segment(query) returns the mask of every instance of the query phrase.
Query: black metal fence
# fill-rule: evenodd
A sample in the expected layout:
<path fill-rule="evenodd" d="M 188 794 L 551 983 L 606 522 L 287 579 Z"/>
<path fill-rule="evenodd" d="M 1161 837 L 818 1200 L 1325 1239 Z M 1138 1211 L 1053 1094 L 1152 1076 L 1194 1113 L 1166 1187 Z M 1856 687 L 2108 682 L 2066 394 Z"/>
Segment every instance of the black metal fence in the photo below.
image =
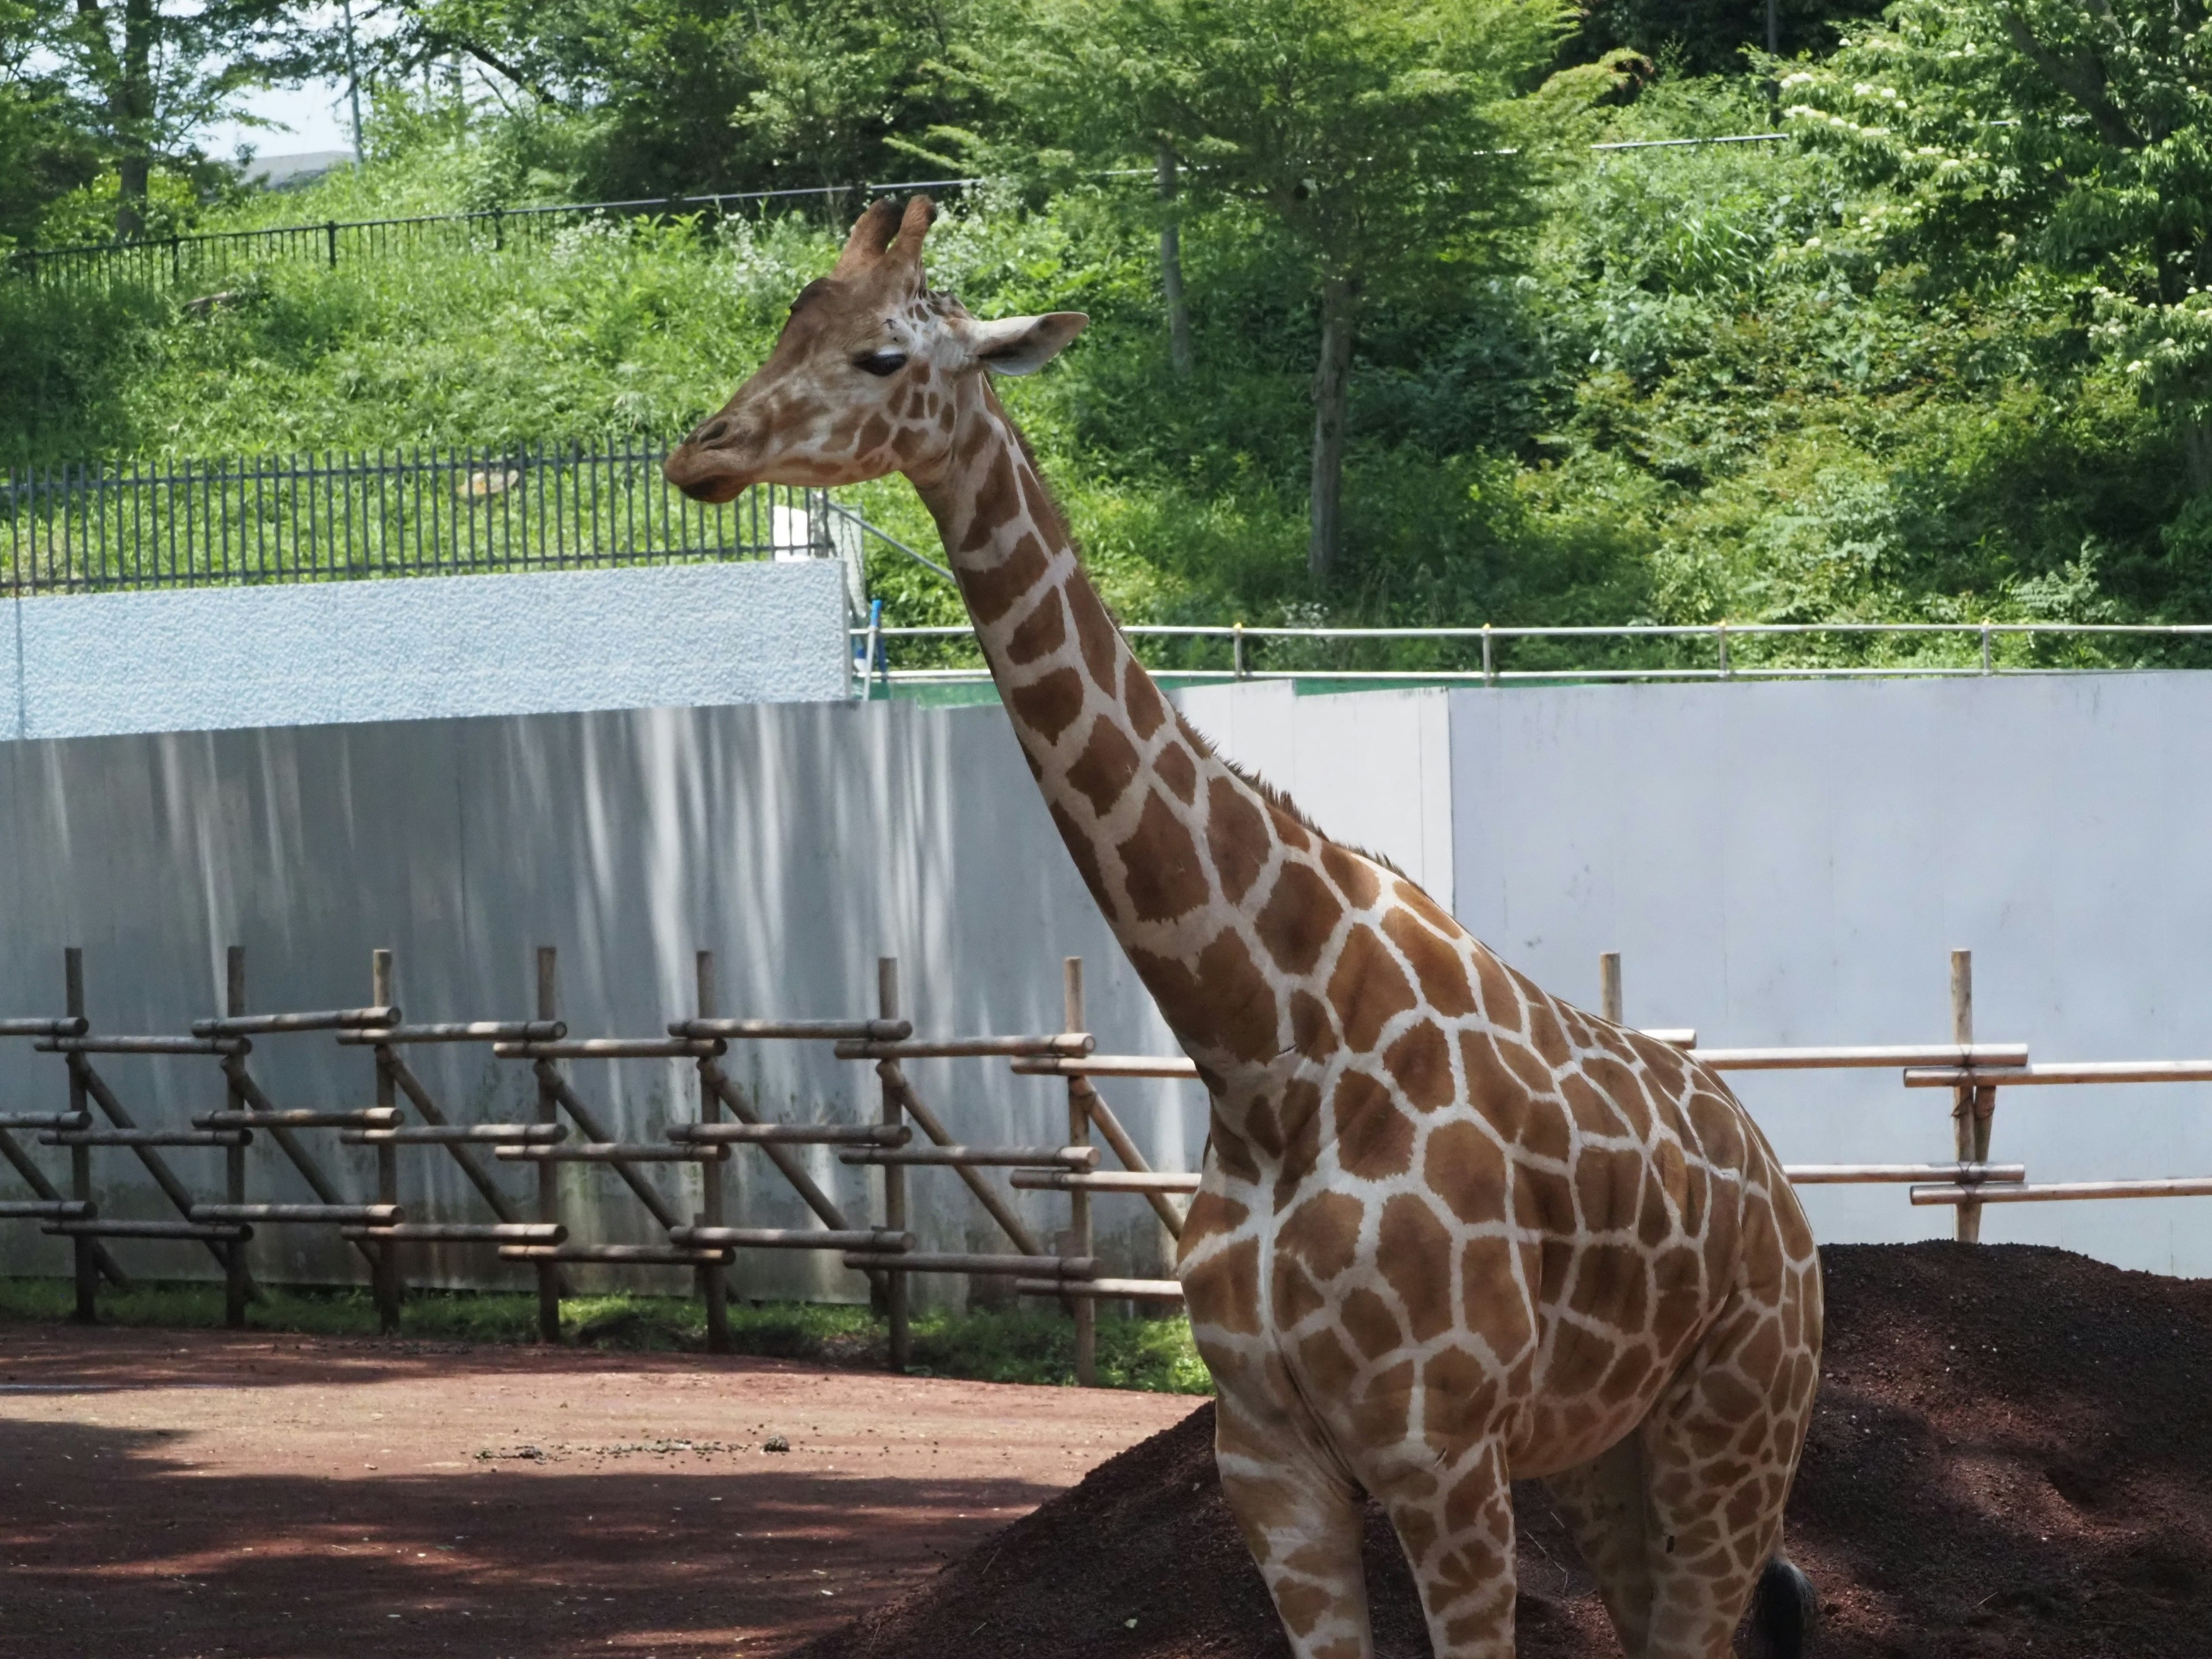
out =
<path fill-rule="evenodd" d="M 432 252 L 524 250 L 544 246 L 562 227 L 639 218 L 719 217 L 767 209 L 816 210 L 836 222 L 878 192 L 921 188 L 957 189 L 978 181 L 968 179 L 936 179 L 488 210 L 465 213 L 340 221 L 120 242 L 17 250 L 7 256 L 6 270 L 33 282 L 67 284 L 189 286 L 204 289 L 274 264 L 314 264 L 327 266 Z"/>
<path fill-rule="evenodd" d="M 16 594 L 585 568 L 625 564 L 858 555 L 858 519 L 821 491 L 762 485 L 720 507 L 698 504 L 668 486 L 659 474 L 665 447 L 554 448 L 534 447 L 295 455 L 155 464 L 76 465 L 9 474 L 0 489 L 0 580 Z"/>

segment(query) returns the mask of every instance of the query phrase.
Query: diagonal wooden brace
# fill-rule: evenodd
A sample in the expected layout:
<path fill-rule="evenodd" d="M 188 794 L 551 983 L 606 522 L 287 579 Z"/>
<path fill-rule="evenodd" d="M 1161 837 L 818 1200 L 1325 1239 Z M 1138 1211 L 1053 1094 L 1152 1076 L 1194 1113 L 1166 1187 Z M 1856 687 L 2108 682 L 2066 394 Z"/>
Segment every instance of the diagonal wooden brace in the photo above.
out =
<path fill-rule="evenodd" d="M 188 1222 L 195 1198 L 155 1149 L 139 1146 L 131 1149 L 179 1212 L 179 1216 Z M 116 1127 L 131 1128 L 140 1127 L 88 1060 L 82 1067 L 81 1074 L 88 1093 Z M 228 1267 L 230 1250 L 236 1247 L 225 1241 L 208 1240 L 207 1246 L 216 1261 Z M 244 1282 L 248 1300 L 260 1300 L 260 1293 L 249 1274 Z"/>
<path fill-rule="evenodd" d="M 66 1201 L 64 1194 L 56 1188 L 36 1164 L 5 1130 L 0 1130 L 0 1156 L 3 1156 L 40 1199 L 57 1202 Z M 128 1290 L 131 1284 L 104 1245 L 92 1240 L 92 1254 L 102 1274 L 118 1290 Z"/>
<path fill-rule="evenodd" d="M 1034 1256 L 1052 1255 L 1019 1218 L 996 1188 L 973 1169 L 963 1164 L 951 1166 L 1022 1255 Z M 894 1059 L 878 1061 L 877 1070 L 884 1083 L 896 1091 L 907 1112 L 939 1146 L 956 1145 L 940 1120 L 916 1094 Z"/>
<path fill-rule="evenodd" d="M 1152 1174 L 1151 1167 L 1112 1110 L 1096 1091 L 1087 1078 L 1079 1077 L 1070 1079 L 1070 1091 L 1079 1098 L 1107 1142 L 1129 1171 Z M 1184 1218 L 1164 1193 L 1149 1192 L 1145 1196 L 1172 1237 L 1181 1240 Z"/>
<path fill-rule="evenodd" d="M 322 1171 L 292 1129 L 272 1126 L 264 1129 L 302 1176 L 320 1202 L 326 1206 L 345 1206 L 348 1200 Z M 225 1073 L 252 1112 L 274 1115 L 280 1110 L 249 1075 L 243 1055 L 226 1055 L 222 1063 Z M 374 1271 L 380 1263 L 380 1246 L 356 1239 L 354 1245 Z"/>

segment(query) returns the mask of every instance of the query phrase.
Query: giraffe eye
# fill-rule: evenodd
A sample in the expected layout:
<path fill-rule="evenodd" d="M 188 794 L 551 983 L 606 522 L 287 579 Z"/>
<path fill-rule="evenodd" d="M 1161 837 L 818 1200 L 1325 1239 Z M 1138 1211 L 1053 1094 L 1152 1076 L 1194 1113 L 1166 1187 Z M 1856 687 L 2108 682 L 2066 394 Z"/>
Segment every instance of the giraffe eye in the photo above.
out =
<path fill-rule="evenodd" d="M 868 374 L 879 377 L 885 377 L 896 373 L 905 365 L 908 360 L 908 355 L 901 350 L 884 349 L 863 354 L 854 360 L 855 367 Z"/>

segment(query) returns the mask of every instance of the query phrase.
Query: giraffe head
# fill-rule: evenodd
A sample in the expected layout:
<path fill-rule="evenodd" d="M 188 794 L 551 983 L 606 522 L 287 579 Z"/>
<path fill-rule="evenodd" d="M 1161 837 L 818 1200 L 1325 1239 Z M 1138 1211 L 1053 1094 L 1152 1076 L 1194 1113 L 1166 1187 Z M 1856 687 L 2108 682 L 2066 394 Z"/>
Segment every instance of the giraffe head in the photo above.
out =
<path fill-rule="evenodd" d="M 988 371 L 1021 375 L 1041 367 L 1085 328 L 1088 318 L 1074 312 L 980 322 L 950 296 L 928 291 L 921 252 L 934 211 L 928 198 L 917 195 L 901 210 L 889 198 L 873 203 L 859 219 L 830 276 L 809 283 L 798 296 L 771 356 L 719 412 L 699 426 L 664 463 L 666 480 L 696 500 L 724 502 L 758 482 L 819 487 L 859 483 L 899 471 L 924 482 L 946 465 L 964 384 Z"/>

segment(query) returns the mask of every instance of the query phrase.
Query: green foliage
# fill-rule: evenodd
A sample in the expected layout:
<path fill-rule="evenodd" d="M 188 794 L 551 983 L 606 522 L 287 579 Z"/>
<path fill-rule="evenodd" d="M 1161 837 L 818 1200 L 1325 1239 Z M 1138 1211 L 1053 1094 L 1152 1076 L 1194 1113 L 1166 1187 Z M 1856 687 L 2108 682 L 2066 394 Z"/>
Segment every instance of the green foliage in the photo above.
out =
<path fill-rule="evenodd" d="M 1901 154 L 1956 140 L 2025 146 L 2027 115 L 2083 145 L 2094 124 L 2040 98 L 2021 58 L 1992 81 L 2024 126 L 1981 130 L 1960 113 L 1879 135 L 1906 117 L 1795 115 L 1807 141 L 1585 155 L 1557 137 L 1519 230 L 1477 258 L 1427 263 L 1368 298 L 1350 380 L 1342 562 L 1327 580 L 1305 568 L 1318 311 L 1281 219 L 1261 201 L 1186 195 L 1183 251 L 1197 364 L 1182 376 L 1167 362 L 1152 177 L 981 190 L 955 204 L 932 236 L 933 278 L 983 315 L 1079 307 L 1093 325 L 1050 372 L 1004 388 L 1066 501 L 1109 598 L 1132 622 L 1581 623 L 1864 620 L 2203 620 L 2212 597 L 2212 514 L 2187 465 L 2198 295 L 2161 299 L 2158 240 L 2179 221 L 2123 176 L 2148 159 L 2088 149 L 1948 169 Z M 242 301 L 199 317 L 163 292 L 63 293 L 0 283 L 0 455 L 46 459 L 674 434 L 720 403 L 769 349 L 793 294 L 828 266 L 840 226 L 801 211 L 739 221 L 592 225 L 501 252 L 468 240 L 335 270 L 279 264 L 231 284 Z M 371 161 L 300 195 L 221 205 L 210 222 L 228 225 L 444 210 L 509 200 L 532 179 L 580 176 L 569 116 L 489 119 L 429 99 L 378 100 Z M 1598 76 L 1630 101 L 1594 105 L 1588 76 L 1540 118 L 1618 141 L 1759 131 L 1774 118 L 1759 81 L 1661 75 L 1640 86 L 1617 64 Z M 893 621 L 957 622 L 958 599 L 939 576 L 872 542 L 870 575 Z M 1309 667 L 1468 665 L 1473 650 L 1273 647 L 1255 660 Z M 1790 645 L 1797 659 L 1968 660 L 1975 643 L 1872 647 L 1846 637 Z M 898 479 L 860 492 L 872 520 L 933 556 L 934 528 Z M 1784 94 L 1807 112 L 1893 82 L 1796 82 Z M 1711 660 L 1702 642 L 1616 648 L 1615 665 Z M 1504 666 L 1592 660 L 1525 645 L 1500 651 Z M 1211 646 L 1154 652 L 1167 666 L 1225 666 Z M 2104 242 L 2051 228 L 2067 215 L 2107 227 Z M 969 659 L 951 643 L 900 660 Z"/>
<path fill-rule="evenodd" d="M 1056 1310 L 916 1310 L 910 1322 L 913 1372 L 994 1382 L 1066 1386 L 1073 1382 L 1073 1322 Z M 886 1362 L 887 1328 L 865 1307 L 839 1304 L 735 1303 L 728 1310 L 732 1349 L 738 1353 L 881 1368 Z M 1097 1321 L 1097 1371 L 1102 1386 L 1158 1392 L 1211 1393 L 1211 1380 L 1196 1354 L 1186 1318 L 1133 1319 L 1105 1316 Z M 691 1299 L 610 1293 L 562 1300 L 562 1340 L 586 1347 L 698 1352 L 705 1343 L 703 1308 Z M 400 1340 L 527 1343 L 536 1340 L 536 1297 L 527 1293 L 415 1291 L 404 1302 Z M 378 1334 L 377 1310 L 366 1289 L 269 1288 L 247 1310 L 249 1328 L 324 1336 L 368 1338 Z M 126 1292 L 103 1287 L 99 1304 L 102 1322 L 127 1327 L 215 1328 L 224 1322 L 222 1285 L 175 1281 L 137 1285 Z M 62 1322 L 74 1310 L 73 1288 L 66 1279 L 0 1279 L 0 1327 L 9 1322 Z"/>

